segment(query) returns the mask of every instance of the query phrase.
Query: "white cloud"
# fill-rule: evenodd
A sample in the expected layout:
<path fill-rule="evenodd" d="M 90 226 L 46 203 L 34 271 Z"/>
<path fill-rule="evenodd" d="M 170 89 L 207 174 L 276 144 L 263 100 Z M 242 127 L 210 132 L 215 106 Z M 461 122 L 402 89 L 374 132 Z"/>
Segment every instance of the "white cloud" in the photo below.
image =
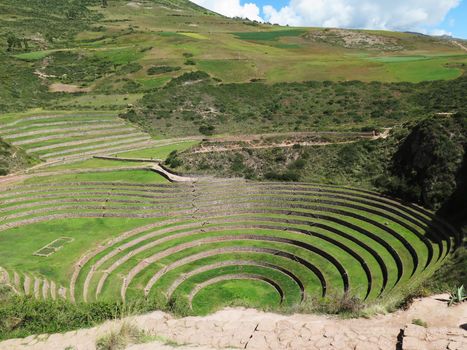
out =
<path fill-rule="evenodd" d="M 240 0 L 192 0 L 192 2 L 209 9 L 220 14 L 231 17 L 238 17 L 247 18 L 251 20 L 255 20 L 262 21 L 260 14 L 260 9 L 256 4 L 252 3 L 247 3 L 241 6 Z"/>
<path fill-rule="evenodd" d="M 276 9 L 271 6 L 263 7 L 264 19 L 272 23 L 287 24 L 298 26 L 313 26 L 381 29 L 406 30 L 419 30 L 439 24 L 445 17 L 450 10 L 459 4 L 461 0 L 333 0 L 290 0 L 288 5 L 280 9 Z"/>
<path fill-rule="evenodd" d="M 452 36 L 452 32 L 447 31 L 443 29 L 440 29 L 436 28 L 429 31 L 429 34 L 433 36 Z"/>
<path fill-rule="evenodd" d="M 227 16 L 233 17 L 237 16 L 261 21 L 262 20 L 283 25 L 303 26 L 338 27 L 351 28 L 382 29 L 408 31 L 409 30 L 424 32 L 429 32 L 433 30 L 439 31 L 436 26 L 443 21 L 448 12 L 459 4 L 461 0 L 289 0 L 288 5 L 278 9 L 270 5 L 264 6 L 262 10 L 263 19 L 261 16 L 261 12 L 254 0 L 242 5 L 241 0 L 191 0 L 195 3 Z"/>

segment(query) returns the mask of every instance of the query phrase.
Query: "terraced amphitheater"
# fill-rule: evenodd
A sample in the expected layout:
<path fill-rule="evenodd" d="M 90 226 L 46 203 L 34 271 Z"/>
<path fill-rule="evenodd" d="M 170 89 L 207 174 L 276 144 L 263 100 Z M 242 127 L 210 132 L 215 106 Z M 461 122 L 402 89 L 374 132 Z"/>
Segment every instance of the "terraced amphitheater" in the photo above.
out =
<path fill-rule="evenodd" d="M 4 279 L 12 282 L 17 292 L 34 295 L 38 298 L 62 297 L 74 302 L 151 300 L 160 308 L 196 314 L 205 314 L 227 305 L 243 305 L 276 310 L 296 310 L 323 299 L 351 296 L 367 303 L 396 300 L 432 274 L 460 241 L 460 236 L 447 224 L 425 209 L 361 189 L 304 183 L 255 182 L 235 179 L 190 178 L 185 182 L 169 182 L 162 176 L 145 169 L 100 172 L 99 180 L 92 180 L 90 173 L 35 178 L 19 183 L 4 185 L 0 195 L 0 233 L 3 240 L 0 265 L 4 267 Z M 28 275 L 29 269 L 35 271 L 35 277 Z"/>

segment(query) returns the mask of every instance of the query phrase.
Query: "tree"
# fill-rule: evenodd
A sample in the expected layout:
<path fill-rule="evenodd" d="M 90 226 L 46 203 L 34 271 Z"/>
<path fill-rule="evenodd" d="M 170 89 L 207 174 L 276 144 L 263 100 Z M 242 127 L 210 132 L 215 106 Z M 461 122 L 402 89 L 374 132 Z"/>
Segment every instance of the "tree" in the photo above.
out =
<path fill-rule="evenodd" d="M 48 32 L 49 33 L 44 34 L 46 35 L 44 36 L 47 41 L 47 42 L 52 43 L 54 42 L 54 39 L 53 34 L 52 34 Z"/>
<path fill-rule="evenodd" d="M 11 51 L 16 47 L 22 48 L 21 47 L 22 40 L 17 37 L 14 33 L 10 32 L 7 35 L 7 51 Z"/>
<path fill-rule="evenodd" d="M 102 0 L 102 7 L 104 7 L 104 8 L 108 6 L 108 0 Z"/>

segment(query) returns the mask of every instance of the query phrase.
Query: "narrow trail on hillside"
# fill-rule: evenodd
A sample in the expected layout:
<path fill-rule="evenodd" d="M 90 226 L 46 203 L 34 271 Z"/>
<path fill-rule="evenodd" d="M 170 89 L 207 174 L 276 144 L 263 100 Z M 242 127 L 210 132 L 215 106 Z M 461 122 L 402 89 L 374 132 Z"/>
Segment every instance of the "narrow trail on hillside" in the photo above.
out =
<path fill-rule="evenodd" d="M 462 50 L 467 51 L 467 47 L 455 40 L 450 41 L 455 45 L 462 49 Z"/>
<path fill-rule="evenodd" d="M 317 146 L 342 145 L 355 143 L 364 140 L 374 141 L 388 138 L 392 128 L 385 128 L 383 132 L 378 134 L 374 133 L 349 133 L 327 132 L 314 132 L 278 133 L 268 134 L 246 135 L 241 135 L 224 138 L 216 138 L 207 140 L 198 147 L 194 149 L 191 153 L 197 154 L 204 153 L 216 153 L 234 151 L 245 149 L 261 149 L 284 148 L 291 148 L 297 145 L 304 146 Z M 339 141 L 306 141 L 294 140 L 293 138 L 312 136 L 346 136 L 357 138 L 355 140 Z M 253 144 L 250 142 L 260 141 L 268 137 L 283 137 L 285 136 L 290 139 L 279 142 L 270 141 L 265 144 Z M 247 144 L 215 145 L 210 145 L 214 142 L 222 143 L 233 142 L 244 142 Z"/>

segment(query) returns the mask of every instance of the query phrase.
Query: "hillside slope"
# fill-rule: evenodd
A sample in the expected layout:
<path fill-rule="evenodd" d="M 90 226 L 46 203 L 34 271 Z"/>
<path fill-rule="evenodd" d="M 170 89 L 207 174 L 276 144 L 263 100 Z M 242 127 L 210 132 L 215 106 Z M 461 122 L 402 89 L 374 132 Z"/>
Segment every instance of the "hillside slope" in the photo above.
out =
<path fill-rule="evenodd" d="M 32 157 L 28 156 L 24 151 L 13 146 L 6 142 L 0 138 L 0 176 L 6 175 L 15 171 L 21 170 L 26 168 L 35 162 Z"/>
<path fill-rule="evenodd" d="M 467 63 L 467 53 L 456 43 L 445 39 L 406 33 L 371 31 L 281 27 L 222 17 L 184 0 L 175 1 L 157 0 L 133 1 L 111 0 L 104 9 L 100 0 L 72 1 L 65 2 L 53 0 L 47 2 L 22 0 L 16 1 L 8 0 L 0 3 L 0 40 L 3 44 L 0 75 L 8 82 L 0 90 L 1 101 L 0 110 L 22 109 L 33 106 L 87 106 L 83 99 L 55 99 L 59 94 L 47 94 L 47 90 L 58 92 L 82 92 L 96 97 L 92 103 L 99 105 L 100 96 L 112 93 L 125 94 L 142 93 L 164 85 L 173 78 L 192 71 L 204 71 L 219 81 L 228 83 L 261 80 L 268 82 L 319 80 L 403 81 L 410 82 L 441 79 L 453 79 L 461 75 Z M 12 81 L 7 73 L 13 70 L 18 70 L 17 79 Z M 20 92 L 17 85 L 23 86 Z"/>

